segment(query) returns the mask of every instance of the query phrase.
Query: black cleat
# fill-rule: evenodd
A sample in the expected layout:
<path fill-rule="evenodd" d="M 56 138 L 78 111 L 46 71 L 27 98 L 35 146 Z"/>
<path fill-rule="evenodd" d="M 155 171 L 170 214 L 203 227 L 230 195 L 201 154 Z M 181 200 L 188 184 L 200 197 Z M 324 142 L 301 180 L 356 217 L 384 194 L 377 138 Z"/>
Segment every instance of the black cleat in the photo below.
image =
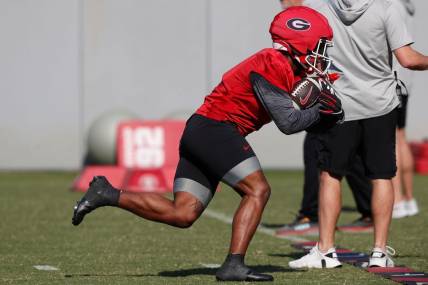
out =
<path fill-rule="evenodd" d="M 108 206 L 117 206 L 119 199 L 120 191 L 114 188 L 108 181 L 104 176 L 95 176 L 90 183 L 87 191 L 80 201 L 78 201 L 74 208 L 74 211 L 72 219 L 72 224 L 76 226 L 80 224 L 83 220 L 84 216 L 99 207 Z"/>
<path fill-rule="evenodd" d="M 217 272 L 216 277 L 217 281 L 238 281 L 257 282 L 261 282 L 272 281 L 274 280 L 273 276 L 266 274 L 258 273 L 252 270 L 245 265 L 243 259 L 243 255 L 233 254 L 229 254 L 223 264 Z"/>

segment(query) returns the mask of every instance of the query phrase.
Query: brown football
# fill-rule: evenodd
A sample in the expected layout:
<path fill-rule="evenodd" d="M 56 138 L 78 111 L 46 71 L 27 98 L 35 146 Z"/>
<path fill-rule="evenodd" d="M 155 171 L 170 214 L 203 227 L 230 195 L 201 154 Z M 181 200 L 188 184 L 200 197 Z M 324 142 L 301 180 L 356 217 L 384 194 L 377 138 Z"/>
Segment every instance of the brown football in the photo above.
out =
<path fill-rule="evenodd" d="M 295 84 L 291 93 L 291 97 L 294 103 L 294 107 L 298 109 L 305 109 L 310 107 L 317 103 L 319 97 L 321 93 L 321 87 L 317 79 L 309 77 L 306 77 L 301 80 Z"/>

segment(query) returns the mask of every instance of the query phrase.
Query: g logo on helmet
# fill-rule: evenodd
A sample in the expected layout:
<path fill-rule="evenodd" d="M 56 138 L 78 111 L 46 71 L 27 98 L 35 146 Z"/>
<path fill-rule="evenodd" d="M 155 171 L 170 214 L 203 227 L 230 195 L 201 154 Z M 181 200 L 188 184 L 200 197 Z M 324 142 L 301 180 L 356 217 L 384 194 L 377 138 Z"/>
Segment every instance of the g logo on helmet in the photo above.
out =
<path fill-rule="evenodd" d="M 286 24 L 289 29 L 300 31 L 305 31 L 310 29 L 311 25 L 308 21 L 300 18 L 293 18 L 289 20 L 288 20 Z"/>

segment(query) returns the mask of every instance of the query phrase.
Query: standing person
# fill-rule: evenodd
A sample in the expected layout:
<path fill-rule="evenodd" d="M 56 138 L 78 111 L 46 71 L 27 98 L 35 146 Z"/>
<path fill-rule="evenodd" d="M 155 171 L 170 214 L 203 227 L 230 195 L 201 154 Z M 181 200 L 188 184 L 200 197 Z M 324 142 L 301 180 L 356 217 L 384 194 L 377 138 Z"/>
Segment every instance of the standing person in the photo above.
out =
<path fill-rule="evenodd" d="M 412 89 L 412 71 L 403 68 L 395 61 L 394 61 L 396 70 L 397 68 L 398 83 L 397 91 L 402 93 L 401 100 L 401 104 L 398 110 L 397 127 L 396 134 L 397 138 L 396 143 L 397 165 L 397 174 L 395 178 L 393 178 L 394 192 L 394 205 L 392 217 L 397 219 L 418 214 L 419 210 L 416 200 L 413 195 L 414 162 L 411 150 L 407 140 L 405 132 L 408 103 L 408 99 Z M 399 7 L 405 21 L 408 29 L 412 30 L 413 24 L 413 20 L 415 12 L 415 8 L 411 0 L 394 0 L 400 3 Z"/>
<path fill-rule="evenodd" d="M 316 133 L 308 132 L 305 136 L 303 147 L 304 151 L 304 175 L 303 196 L 301 202 L 301 206 L 295 220 L 291 223 L 284 226 L 276 231 L 276 234 L 280 236 L 306 234 L 317 234 L 319 230 L 318 223 L 318 202 L 320 175 L 320 170 L 318 165 L 318 161 L 321 149 L 321 144 L 319 138 L 320 134 Z M 351 164 L 349 172 L 345 176 L 354 198 L 358 211 L 361 216 L 349 224 L 343 225 L 338 227 L 339 231 L 360 232 L 372 231 L 373 227 L 370 204 L 372 187 L 370 181 L 366 176 L 364 166 L 360 156 L 356 156 L 354 163 Z"/>
<path fill-rule="evenodd" d="M 112 206 L 127 210 L 145 219 L 187 229 L 198 219 L 213 197 L 219 181 L 223 181 L 234 189 L 241 197 L 241 201 L 234 215 L 229 253 L 216 275 L 217 280 L 228 281 L 273 281 L 273 276 L 255 272 L 245 265 L 244 258 L 251 240 L 260 222 L 263 211 L 270 195 L 270 188 L 256 156 L 245 137 L 273 120 L 282 132 L 290 134 L 303 130 L 317 122 L 324 116 L 340 120 L 343 116 L 340 100 L 326 89 L 321 92 L 319 103 L 309 109 L 296 110 L 289 95 L 295 83 L 307 74 L 315 71 L 322 75 L 326 74 L 330 61 L 326 54 L 327 48 L 331 45 L 332 31 L 325 17 L 310 8 L 304 7 L 297 7 L 278 14 L 273 20 L 270 30 L 275 48 L 264 49 L 248 58 L 224 74 L 220 83 L 205 99 L 204 103 L 187 122 L 179 147 L 180 158 L 175 175 L 173 201 L 158 193 L 135 193 L 113 188 L 105 177 L 94 177 L 87 192 L 75 207 L 72 220 L 73 225 L 80 225 L 85 215 L 101 206 Z"/>
<path fill-rule="evenodd" d="M 342 75 L 335 83 L 336 91 L 342 100 L 345 112 L 345 122 L 334 127 L 321 136 L 322 146 L 320 160 L 321 175 L 320 180 L 319 212 L 320 238 L 316 246 L 305 256 L 289 263 L 291 268 L 332 268 L 340 266 L 334 246 L 336 225 L 341 209 L 341 179 L 348 171 L 356 153 L 360 154 L 363 160 L 367 176 L 371 179 L 373 188 L 371 201 L 374 226 L 374 242 L 368 266 L 390 267 L 394 264 L 387 251 L 388 232 L 391 219 L 394 195 L 391 180 L 396 174 L 395 146 L 396 108 L 399 103 L 396 93 L 396 87 L 391 60 L 393 52 L 403 67 L 415 70 L 428 70 L 428 57 L 417 52 L 411 46 L 413 41 L 406 27 L 395 2 L 391 0 L 332 0 L 320 10 L 329 20 L 335 34 L 335 47 L 329 54 L 334 62 L 334 68 Z"/>
<path fill-rule="evenodd" d="M 302 234 L 311 234 L 318 233 L 318 208 L 319 178 L 320 170 L 318 166 L 318 159 L 321 147 L 318 133 L 308 132 L 305 136 L 303 147 L 304 159 L 304 178 L 303 195 L 300 208 L 295 220 L 291 223 L 287 224 L 276 231 L 276 234 L 280 236 Z M 361 216 L 351 223 L 338 228 L 343 231 L 369 231 L 373 229 L 373 225 L 371 215 L 370 198 L 371 200 L 371 182 L 365 175 L 364 166 L 360 157 L 357 156 L 346 178 L 356 202 L 357 209 Z M 305 5 L 314 9 L 321 8 L 326 2 L 322 0 L 280 0 L 283 9 L 287 9 L 288 7 Z"/>

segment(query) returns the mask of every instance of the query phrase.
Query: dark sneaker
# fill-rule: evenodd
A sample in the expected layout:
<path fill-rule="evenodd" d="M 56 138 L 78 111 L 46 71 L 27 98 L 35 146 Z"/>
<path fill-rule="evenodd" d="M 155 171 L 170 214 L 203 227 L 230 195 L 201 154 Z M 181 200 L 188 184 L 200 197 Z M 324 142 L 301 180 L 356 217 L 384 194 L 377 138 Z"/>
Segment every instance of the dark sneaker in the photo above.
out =
<path fill-rule="evenodd" d="M 234 254 L 229 254 L 223 264 L 216 273 L 216 277 L 217 281 L 245 281 L 252 282 L 259 281 L 257 282 L 270 281 L 274 281 L 273 276 L 266 274 L 258 273 L 252 270 L 244 264 L 243 257 L 242 255 Z"/>
<path fill-rule="evenodd" d="M 349 224 L 343 225 L 338 227 L 338 230 L 344 232 L 358 233 L 371 232 L 373 231 L 373 222 L 371 217 L 362 217 L 358 219 Z"/>
<path fill-rule="evenodd" d="M 297 216 L 294 222 L 283 227 L 277 230 L 276 233 L 277 236 L 300 235 L 314 235 L 318 234 L 319 229 L 318 224 L 317 222 L 311 221 L 308 217 L 302 216 Z"/>
<path fill-rule="evenodd" d="M 114 188 L 108 181 L 104 176 L 95 176 L 89 185 L 90 185 L 87 191 L 81 200 L 77 202 L 76 206 L 74 207 L 74 211 L 72 219 L 72 224 L 76 226 L 80 224 L 83 220 L 84 216 L 99 207 L 106 206 L 117 206 L 119 199 L 120 191 Z"/>

